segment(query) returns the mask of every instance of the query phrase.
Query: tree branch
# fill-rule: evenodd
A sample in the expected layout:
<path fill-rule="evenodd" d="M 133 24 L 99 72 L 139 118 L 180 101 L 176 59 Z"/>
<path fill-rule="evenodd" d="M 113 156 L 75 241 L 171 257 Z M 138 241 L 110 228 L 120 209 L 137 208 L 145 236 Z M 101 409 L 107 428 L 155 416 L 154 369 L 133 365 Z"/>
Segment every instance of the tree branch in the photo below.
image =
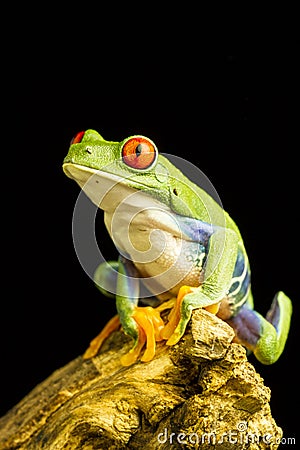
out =
<path fill-rule="evenodd" d="M 269 404 L 271 391 L 263 384 L 263 380 L 247 360 L 244 348 L 237 344 L 231 343 L 234 335 L 232 328 L 220 319 L 206 311 L 201 309 L 194 312 L 185 337 L 175 346 L 170 348 L 163 343 L 158 344 L 155 358 L 149 363 L 138 362 L 130 367 L 121 367 L 120 358 L 130 349 L 131 341 L 122 331 L 113 333 L 106 341 L 99 355 L 89 361 L 79 357 L 57 370 L 0 419 L 0 446 L 2 450 L 27 449 L 141 449 L 197 448 L 244 449 L 276 449 L 283 432 L 272 418 Z"/>

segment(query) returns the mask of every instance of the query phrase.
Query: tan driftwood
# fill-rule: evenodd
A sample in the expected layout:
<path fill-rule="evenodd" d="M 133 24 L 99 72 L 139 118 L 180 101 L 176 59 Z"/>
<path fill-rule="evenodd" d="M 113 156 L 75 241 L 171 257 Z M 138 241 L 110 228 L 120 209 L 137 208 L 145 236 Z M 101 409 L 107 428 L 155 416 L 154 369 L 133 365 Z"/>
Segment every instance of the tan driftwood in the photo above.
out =
<path fill-rule="evenodd" d="M 184 338 L 175 346 L 171 348 L 162 343 L 158 344 L 155 358 L 149 363 L 139 362 L 129 367 L 121 367 L 120 358 L 130 348 L 131 342 L 121 331 L 115 332 L 109 337 L 98 356 L 90 360 L 83 360 L 81 356 L 55 372 L 39 385 L 17 405 L 0 419 L 0 449 L 39 449 L 59 450 L 66 449 L 102 450 L 117 449 L 209 449 L 213 448 L 228 449 L 276 449 L 283 433 L 272 417 L 269 404 L 270 391 L 254 368 L 247 360 L 245 350 L 240 345 L 232 343 L 233 331 L 226 323 L 204 310 L 196 310 Z"/>

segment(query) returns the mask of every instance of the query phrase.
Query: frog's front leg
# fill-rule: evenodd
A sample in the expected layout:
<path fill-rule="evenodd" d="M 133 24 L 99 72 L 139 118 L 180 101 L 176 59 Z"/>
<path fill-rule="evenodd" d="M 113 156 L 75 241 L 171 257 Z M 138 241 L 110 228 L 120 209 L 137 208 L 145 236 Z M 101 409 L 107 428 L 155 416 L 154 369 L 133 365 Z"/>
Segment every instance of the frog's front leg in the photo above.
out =
<path fill-rule="evenodd" d="M 235 341 L 245 346 L 248 350 L 252 351 L 258 360 L 264 364 L 272 364 L 277 361 L 283 351 L 289 330 L 292 311 L 292 305 L 291 300 L 281 291 L 275 295 L 270 309 L 265 318 L 256 311 L 252 309 L 253 304 L 251 294 L 251 292 L 248 300 L 233 318 L 226 320 L 234 329 L 236 334 Z"/>
<path fill-rule="evenodd" d="M 103 294 L 108 297 L 115 298 L 115 292 L 117 281 L 117 276 L 119 264 L 118 261 L 108 261 L 110 262 L 101 263 L 97 268 L 94 275 L 94 281 L 96 286 L 100 291 Z M 104 342 L 109 336 L 112 332 L 117 330 L 120 326 L 120 320 L 118 315 L 116 315 L 111 319 L 110 319 L 98 335 L 91 341 L 89 346 L 82 357 L 87 360 L 96 356 Z"/>
<path fill-rule="evenodd" d="M 167 345 L 173 345 L 177 343 L 183 335 L 187 325 L 191 317 L 192 311 L 197 308 L 205 308 L 214 313 L 216 313 L 221 300 L 225 297 L 229 289 L 237 256 L 239 237 L 235 232 L 229 229 L 219 229 L 210 236 L 208 254 L 205 266 L 205 279 L 201 286 L 197 287 L 184 286 L 180 288 L 175 305 L 169 316 L 169 322 L 161 333 L 162 338 L 167 339 Z"/>
<path fill-rule="evenodd" d="M 122 325 L 124 332 L 133 338 L 134 344 L 130 351 L 125 355 L 121 359 L 122 364 L 126 366 L 135 362 L 138 358 L 144 346 L 146 345 L 145 351 L 141 358 L 142 361 L 150 361 L 155 354 L 156 342 L 162 340 L 160 336 L 160 331 L 164 328 L 164 323 L 160 316 L 160 308 L 156 309 L 149 307 L 138 307 L 139 295 L 139 275 L 133 263 L 120 255 L 118 262 L 104 263 L 96 275 L 98 288 L 105 294 L 109 296 L 113 285 L 116 285 L 116 303 L 118 314 L 109 321 L 97 337 L 91 342 L 90 346 L 84 354 L 84 358 L 89 358 L 95 356 L 100 348 L 103 342 L 109 335 L 113 331 Z"/>
<path fill-rule="evenodd" d="M 156 342 L 162 340 L 160 333 L 164 326 L 164 322 L 160 316 L 160 309 L 155 309 L 149 306 L 145 307 L 141 307 L 137 306 L 139 299 L 139 282 L 138 273 L 132 262 L 120 256 L 119 263 L 119 271 L 117 283 L 117 287 L 116 304 L 120 320 L 125 333 L 132 337 L 134 342 L 133 346 L 129 352 L 121 358 L 121 363 L 126 366 L 135 362 L 138 358 L 145 344 L 146 347 L 144 353 L 140 359 L 145 362 L 149 361 L 155 356 Z"/>

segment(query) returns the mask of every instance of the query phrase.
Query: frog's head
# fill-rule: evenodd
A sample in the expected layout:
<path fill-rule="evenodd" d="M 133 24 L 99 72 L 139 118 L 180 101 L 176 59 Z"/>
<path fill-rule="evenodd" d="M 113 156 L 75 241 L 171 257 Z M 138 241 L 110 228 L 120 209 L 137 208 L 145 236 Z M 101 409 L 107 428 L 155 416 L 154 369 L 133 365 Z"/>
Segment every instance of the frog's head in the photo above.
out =
<path fill-rule="evenodd" d="M 139 174 L 143 176 L 151 171 L 156 164 L 158 155 L 158 151 L 155 145 L 150 139 L 143 136 L 132 136 L 120 142 L 105 141 L 100 134 L 92 129 L 86 131 L 82 131 L 76 134 L 71 141 L 69 151 L 63 163 L 63 168 L 67 176 L 74 178 L 73 173 L 72 166 L 77 165 L 92 169 L 106 172 L 121 176 L 128 176 L 129 173 Z"/>
<path fill-rule="evenodd" d="M 194 185 L 179 169 L 172 164 L 168 158 L 159 153 L 157 147 L 151 139 L 141 135 L 131 136 L 120 142 L 107 141 L 96 131 L 89 129 L 77 133 L 71 142 L 69 151 L 63 162 L 63 169 L 66 175 L 76 181 L 92 201 L 101 208 L 115 207 L 116 203 L 128 198 L 134 190 L 151 196 L 153 200 L 157 200 L 178 214 L 193 217 L 199 216 L 199 205 L 203 203 L 200 197 L 205 198 L 205 205 L 201 208 L 203 217 L 209 221 L 210 215 L 206 212 L 207 208 L 212 210 L 216 208 L 207 206 L 210 202 L 208 194 L 201 190 L 201 196 L 199 196 L 199 187 Z M 105 195 L 105 206 L 103 200 Z"/>
<path fill-rule="evenodd" d="M 97 190 L 111 189 L 112 183 L 118 186 L 118 192 L 129 188 L 145 192 L 169 206 L 175 203 L 179 188 L 178 181 L 183 175 L 171 163 L 168 159 L 159 154 L 156 146 L 152 140 L 142 135 L 131 136 L 120 142 L 107 141 L 96 131 L 90 129 L 77 133 L 72 140 L 68 153 L 63 162 L 63 169 L 66 175 L 76 181 L 85 191 L 92 201 L 99 204 L 94 195 Z M 93 188 L 89 180 L 93 180 Z"/>

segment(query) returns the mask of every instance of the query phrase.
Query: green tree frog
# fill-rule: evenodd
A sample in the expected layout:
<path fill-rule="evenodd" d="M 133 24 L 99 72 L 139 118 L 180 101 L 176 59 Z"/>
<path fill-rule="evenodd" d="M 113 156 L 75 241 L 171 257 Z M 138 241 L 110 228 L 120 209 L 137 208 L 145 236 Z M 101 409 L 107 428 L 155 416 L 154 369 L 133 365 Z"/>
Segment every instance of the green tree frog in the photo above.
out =
<path fill-rule="evenodd" d="M 171 346 L 176 344 L 183 336 L 194 309 L 203 307 L 227 322 L 235 331 L 235 341 L 246 347 L 262 364 L 273 364 L 283 351 L 289 330 L 292 308 L 291 300 L 281 291 L 276 294 L 266 318 L 254 310 L 251 289 L 249 262 L 240 232 L 235 223 L 219 204 L 208 192 L 192 182 L 164 156 L 158 153 L 157 147 L 151 139 L 141 135 L 130 136 L 121 142 L 106 141 L 98 132 L 89 129 L 75 134 L 63 163 L 63 171 L 69 177 L 75 180 L 93 202 L 104 211 L 105 225 L 120 254 L 118 261 L 103 262 L 95 271 L 95 281 L 101 291 L 116 298 L 117 315 L 111 319 L 101 332 L 91 343 L 83 357 L 88 358 L 95 356 L 104 341 L 112 331 L 121 326 L 126 334 L 133 339 L 132 349 L 122 358 L 122 365 L 130 365 L 139 359 L 146 362 L 154 358 L 157 342 L 162 341 Z"/>

